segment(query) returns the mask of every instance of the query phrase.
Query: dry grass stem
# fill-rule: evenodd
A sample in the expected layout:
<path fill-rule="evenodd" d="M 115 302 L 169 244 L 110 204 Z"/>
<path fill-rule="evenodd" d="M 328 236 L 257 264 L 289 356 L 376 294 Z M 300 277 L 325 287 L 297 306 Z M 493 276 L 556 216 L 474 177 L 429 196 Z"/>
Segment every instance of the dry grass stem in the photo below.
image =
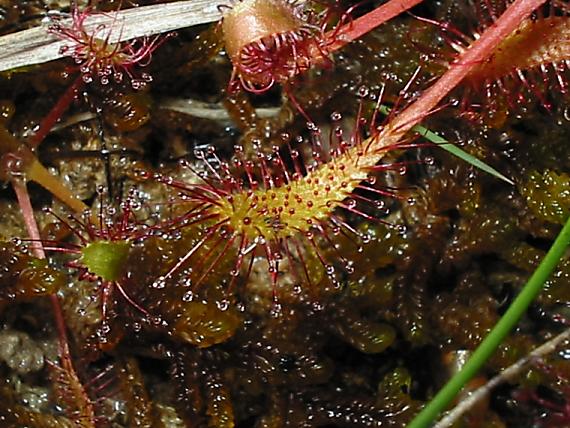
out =
<path fill-rule="evenodd" d="M 210 0 L 190 0 L 164 4 L 159 4 L 129 9 L 107 14 L 95 14 L 86 18 L 86 25 L 87 31 L 101 25 L 112 26 L 118 30 L 112 32 L 110 40 L 113 43 L 172 31 L 183 28 L 211 22 L 220 19 L 221 15 L 217 8 L 219 2 Z M 0 71 L 4 71 L 47 62 L 62 57 L 61 48 L 70 42 L 61 40 L 47 31 L 51 21 L 47 17 L 43 25 L 0 37 Z M 62 24 L 66 24 L 66 20 L 62 20 Z"/>
<path fill-rule="evenodd" d="M 471 409 L 480 401 L 489 395 L 494 388 L 503 383 L 512 380 L 531 364 L 537 360 L 553 352 L 560 347 L 563 343 L 567 344 L 570 339 L 570 329 L 566 330 L 532 351 L 526 356 L 504 370 L 484 385 L 471 393 L 464 399 L 433 427 L 436 428 L 448 428 L 457 422 L 461 416 Z"/>

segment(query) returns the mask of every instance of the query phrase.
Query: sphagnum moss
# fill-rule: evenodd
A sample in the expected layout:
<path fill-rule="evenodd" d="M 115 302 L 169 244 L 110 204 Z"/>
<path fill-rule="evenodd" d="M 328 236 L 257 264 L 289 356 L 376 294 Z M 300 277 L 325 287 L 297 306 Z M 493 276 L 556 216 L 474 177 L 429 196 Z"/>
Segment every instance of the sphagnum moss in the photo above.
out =
<path fill-rule="evenodd" d="M 297 84 L 310 84 L 315 107 L 306 109 L 322 133 L 321 159 L 312 170 L 310 149 L 295 140 L 275 153 L 270 147 L 261 158 L 247 158 L 254 151 L 244 151 L 242 160 L 263 169 L 230 163 L 238 132 L 230 125 L 152 109 L 162 97 L 182 96 L 217 104 L 228 81 L 230 65 L 225 56 L 213 56 L 220 40 L 208 40 L 201 60 L 187 52 L 197 31 L 188 30 L 156 52 L 149 70 L 155 78 L 145 91 L 143 104 L 124 109 L 125 118 L 117 118 L 117 107 L 130 88 L 91 84 L 71 106 L 70 115 L 92 108 L 100 119 L 61 129 L 40 144 L 37 159 L 49 168 L 66 156 L 101 171 L 93 176 L 113 194 L 105 212 L 69 220 L 51 196 L 29 185 L 34 206 L 51 205 L 59 217 L 37 237 L 47 247 L 78 245 L 78 253 L 51 252 L 44 262 L 10 248 L 1 257 L 6 304 L 2 312 L 3 328 L 16 338 L 21 330 L 34 341 L 57 336 L 42 293 L 57 291 L 63 307 L 63 324 L 70 348 L 48 381 L 48 368 L 22 379 L 7 365 L 0 366 L 4 380 L 0 418 L 10 426 L 118 425 L 189 426 L 404 426 L 439 382 L 424 367 L 450 368 L 444 354 L 473 351 L 487 326 L 481 316 L 498 317 L 504 303 L 518 290 L 557 230 L 554 223 L 564 200 L 548 199 L 568 173 L 564 155 L 558 161 L 534 156 L 537 138 L 528 145 L 508 119 L 497 131 L 479 128 L 454 117 L 452 108 L 432 116 L 430 126 L 452 141 L 458 138 L 487 148 L 487 161 L 516 180 L 515 190 L 436 150 L 434 163 L 423 162 L 425 146 L 408 154 L 378 151 L 376 144 L 394 144 L 412 123 L 425 117 L 464 70 L 459 66 L 411 109 L 396 108 L 383 136 L 359 154 L 366 141 L 357 141 L 332 154 L 339 140 L 335 135 L 355 122 L 341 105 L 356 92 L 342 84 L 324 85 L 332 73 L 338 83 L 345 77 L 359 86 L 355 70 L 371 77 L 382 64 L 381 55 L 370 65 L 346 46 L 334 70 L 311 72 Z M 62 67 L 55 64 L 0 78 L 0 87 L 13 106 L 12 117 L 2 124 L 15 141 L 50 108 L 41 99 L 51 102 Z M 526 330 L 517 330 L 491 366 L 496 371 L 513 361 L 555 330 L 564 294 L 554 285 L 525 323 Z M 538 399 L 521 401 L 507 412 L 483 405 L 477 409 L 495 423 L 545 423 L 564 416 L 558 408 L 543 409 Z M 122 230 L 127 226 L 145 224 L 145 234 L 112 237 L 103 233 L 84 243 L 61 224 L 72 221 L 75 230 Z M 33 411 L 21 405 L 23 390 L 12 386 L 15 381 L 57 393 Z M 566 362 L 553 355 L 544 362 L 550 373 L 525 388 L 557 391 L 557 374 Z M 528 131 L 540 135 L 565 117 L 555 109 L 551 117 L 529 110 Z M 196 149 L 203 159 L 188 157 L 192 170 L 208 169 L 208 174 L 170 165 L 170 160 Z M 137 189 L 135 220 L 121 216 L 130 187 Z M 403 40 L 414 23 L 404 16 L 389 41 Z M 380 156 L 386 164 L 406 164 L 409 174 L 388 173 L 377 165 Z M 386 222 L 408 226 L 403 234 L 378 221 L 378 208 L 390 208 Z M 259 121 L 242 120 L 242 132 L 265 137 Z M 409 74 L 409 63 L 387 67 L 396 82 Z M 564 152 L 566 138 L 550 138 L 551 153 Z M 227 173 L 242 184 L 234 188 L 213 176 Z M 344 112 L 328 136 L 329 115 L 338 110 Z M 133 179 L 135 168 L 149 171 L 148 181 Z M 283 104 L 278 97 L 268 93 L 260 103 Z M 459 318 L 440 316 L 460 311 L 465 328 L 453 324 Z M 17 4 L 22 16 L 32 16 L 27 2 Z M 388 103 L 399 98 L 388 84 L 385 99 Z M 292 121 L 287 126 L 290 135 L 304 130 Z M 91 314 L 100 312 L 106 301 L 106 323 Z M 111 402 L 123 411 L 112 413 L 101 402 Z M 335 269 L 334 288 L 326 272 L 329 264 Z M 67 414 L 53 410 L 55 400 L 66 406 Z M 98 287 L 98 282 L 118 283 L 125 294 L 116 287 Z M 554 283 L 567 274 L 564 266 L 556 271 Z M 80 265 L 92 282 L 79 280 Z M 401 198 L 381 200 L 380 194 L 397 194 Z M 73 392 L 87 405 L 80 412 Z M 94 194 L 83 201 L 89 205 L 100 198 Z M 301 153 L 296 164 L 290 157 L 296 149 Z M 550 412 L 546 421 L 538 420 L 543 411 Z M 295 214 L 284 214 L 286 201 Z M 108 10 L 112 2 L 101 2 L 97 5 Z M 243 248 L 241 270 L 235 267 Z M 430 6 L 419 11 L 431 18 Z M 145 120 L 127 117 L 142 112 Z M 556 185 L 539 181 L 547 175 Z M 201 146 L 217 145 L 215 153 Z M 23 230 L 9 236 L 27 237 Z M 211 227 L 226 218 L 225 226 Z M 372 241 L 361 246 L 362 236 Z M 492 372 L 482 371 L 479 381 Z"/>

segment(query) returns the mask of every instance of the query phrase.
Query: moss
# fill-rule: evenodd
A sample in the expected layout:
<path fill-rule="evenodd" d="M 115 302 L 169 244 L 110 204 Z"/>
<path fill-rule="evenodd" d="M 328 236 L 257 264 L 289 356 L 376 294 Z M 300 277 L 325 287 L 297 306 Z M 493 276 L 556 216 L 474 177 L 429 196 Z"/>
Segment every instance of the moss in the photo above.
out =
<path fill-rule="evenodd" d="M 570 176 L 566 173 L 558 173 L 552 170 L 546 170 L 541 173 L 537 171 L 531 171 L 528 175 L 525 184 L 521 186 L 520 192 L 525 198 L 527 205 L 535 215 L 541 220 L 559 224 L 563 224 L 565 220 L 570 214 Z"/>
<path fill-rule="evenodd" d="M 307 131 L 306 120 L 277 87 L 262 96 L 226 93 L 232 65 L 222 51 L 219 25 L 180 30 L 179 36 L 155 51 L 149 69 L 155 79 L 142 93 L 118 83 L 88 85 L 35 153 L 40 162 L 99 215 L 94 223 L 77 214 L 72 217 L 49 192 L 28 185 L 46 249 L 47 260 L 38 260 L 13 243 L 0 243 L 0 318 L 5 342 L 14 330 L 26 338 L 25 354 L 0 365 L 0 376 L 50 391 L 46 406 L 34 413 L 22 403 L 17 386 L 7 382 L 1 389 L 0 419 L 10 426 L 66 427 L 78 422 L 59 413 L 57 402 L 76 408 L 80 402 L 37 365 L 24 376 L 17 364 L 34 355 L 33 347 L 58 335 L 45 297 L 56 294 L 61 299 L 71 358 L 90 403 L 105 395 L 110 406 L 93 406 L 103 424 L 162 427 L 164 414 L 179 427 L 403 427 L 425 403 L 453 368 L 445 357 L 475 349 L 539 262 L 569 211 L 568 129 L 562 94 L 552 95 L 553 110 L 547 115 L 540 105 L 528 104 L 514 116 L 505 100 L 498 102 L 494 120 L 481 123 L 460 117 L 462 110 L 447 105 L 424 123 L 512 178 L 518 185 L 509 187 L 417 139 L 412 149 L 385 152 L 381 168 L 364 167 L 352 137 L 365 138 L 384 122 L 369 123 L 379 89 L 386 83 L 383 101 L 398 111 L 444 69 L 437 31 L 404 15 L 355 42 L 333 56 L 334 67 L 313 70 L 290 81 L 288 89 L 316 125 Z M 0 134 L 3 153 L 18 149 L 70 83 L 60 75 L 68 63 L 54 63 L 0 76 Z M 491 405 L 478 408 L 482 416 L 463 420 L 465 426 L 531 426 L 539 415 L 556 413 L 531 397 L 515 400 L 517 391 L 564 393 L 568 370 L 562 355 L 552 355 L 542 367 L 535 367 L 492 396 Z M 559 319 L 568 317 L 570 265 L 563 260 L 527 316 L 478 378 L 481 383 L 559 331 Z M 350 192 L 354 199 L 345 205 L 361 211 L 340 208 L 345 191 L 323 200 L 321 183 L 305 186 L 302 212 L 291 219 L 280 208 L 299 205 L 285 186 L 328 162 L 339 142 L 352 149 L 346 157 L 368 183 Z M 0 25 L 4 33 L 34 21 L 39 2 L 26 1 L 11 8 Z M 169 110 L 166 101 L 174 98 L 208 107 L 209 119 Z M 416 12 L 424 16 L 447 20 L 447 2 L 424 2 Z M 13 216 L 2 215 L 3 239 L 26 238 Z M 244 235 L 250 242 L 244 245 L 231 231 L 240 228 L 246 210 L 256 217 Z M 426 66 L 404 95 L 399 92 L 421 62 Z M 218 223 L 239 205 L 242 209 L 228 229 Z M 1 191 L 2 208 L 16 204 L 10 189 Z M 479 24 L 464 16 L 453 20 L 462 28 Z M 276 198 L 255 206 L 253 197 L 271 196 L 272 189 Z M 96 2 L 107 11 L 117 7 L 117 1 Z M 40 213 L 40 207 L 52 208 L 60 219 Z M 312 227 L 320 219 L 334 216 L 334 223 Z M 109 376 L 101 375 L 101 367 L 111 367 Z M 340 172 L 330 181 L 342 185 Z M 269 239 L 255 241 L 260 232 Z M 469 6 L 448 1 L 463 10 Z"/>
<path fill-rule="evenodd" d="M 64 274 L 48 266 L 47 260 L 40 260 L 18 251 L 14 245 L 5 243 L 0 243 L 0 304 L 4 307 L 10 304 L 33 301 L 34 299 L 52 294 L 56 292 L 63 287 L 65 280 Z"/>

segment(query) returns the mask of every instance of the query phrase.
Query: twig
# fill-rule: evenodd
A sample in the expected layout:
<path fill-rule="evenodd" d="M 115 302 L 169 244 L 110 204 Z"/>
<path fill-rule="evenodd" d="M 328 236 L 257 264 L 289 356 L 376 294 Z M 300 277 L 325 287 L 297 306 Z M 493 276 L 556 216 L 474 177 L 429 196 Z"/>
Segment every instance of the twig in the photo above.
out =
<path fill-rule="evenodd" d="M 490 394 L 493 388 L 514 378 L 528 366 L 536 360 L 553 352 L 564 342 L 570 340 L 570 328 L 535 349 L 530 353 L 513 364 L 494 377 L 481 387 L 471 393 L 465 398 L 432 428 L 446 428 L 452 426 L 466 412 L 473 407 L 480 401 Z"/>
<path fill-rule="evenodd" d="M 570 217 L 565 224 L 546 255 L 521 291 L 498 322 L 484 339 L 460 371 L 456 374 L 448 382 L 419 414 L 414 419 L 407 428 L 427 428 L 436 416 L 448 406 L 451 401 L 464 386 L 470 380 L 475 376 L 513 328 L 531 303 L 541 291 L 544 284 L 555 268 L 565 253 L 570 243 Z"/>
<path fill-rule="evenodd" d="M 211 120 L 222 122 L 229 122 L 232 120 L 224 106 L 220 103 L 209 103 L 193 99 L 181 98 L 165 98 L 157 102 L 157 107 L 160 109 L 168 110 L 202 119 Z M 85 112 L 77 113 L 73 115 L 66 120 L 58 123 L 50 129 L 50 133 L 61 130 L 80 123 L 95 119 L 97 114 L 86 110 Z M 262 107 L 255 110 L 256 115 L 261 118 L 271 118 L 277 116 L 280 110 L 280 107 Z"/>
<path fill-rule="evenodd" d="M 200 118 L 221 121 L 231 121 L 231 118 L 226 109 L 220 103 L 208 103 L 193 99 L 173 98 L 168 98 L 159 102 L 159 108 L 178 112 Z M 279 107 L 259 108 L 255 109 L 257 116 L 263 118 L 268 118 L 276 116 L 279 112 Z"/>
<path fill-rule="evenodd" d="M 114 43 L 171 31 L 183 28 L 216 21 L 222 16 L 217 8 L 220 2 L 216 0 L 189 0 L 170 3 L 153 5 L 123 10 L 114 13 L 94 14 L 88 17 L 85 22 L 86 30 L 93 29 L 100 25 L 117 26 L 118 30 L 111 33 L 109 42 Z M 68 43 L 47 32 L 50 21 L 48 17 L 43 25 L 0 37 L 0 72 L 26 66 L 43 63 L 63 57 L 61 49 Z M 61 20 L 62 24 L 69 24 L 71 19 Z"/>

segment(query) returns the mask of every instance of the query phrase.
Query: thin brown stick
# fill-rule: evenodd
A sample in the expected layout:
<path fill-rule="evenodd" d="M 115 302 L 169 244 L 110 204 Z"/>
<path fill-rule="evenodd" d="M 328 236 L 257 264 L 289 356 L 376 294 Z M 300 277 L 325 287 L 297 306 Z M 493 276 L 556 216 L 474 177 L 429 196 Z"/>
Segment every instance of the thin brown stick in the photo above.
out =
<path fill-rule="evenodd" d="M 513 379 L 535 361 L 553 352 L 566 341 L 570 340 L 570 328 L 541 345 L 493 378 L 484 385 L 471 393 L 465 398 L 433 427 L 435 428 L 446 428 L 452 426 L 463 414 L 471 409 L 480 401 L 490 394 L 494 388 L 503 383 Z"/>
<path fill-rule="evenodd" d="M 26 180 L 33 181 L 41 186 L 77 213 L 82 213 L 88 210 L 88 206 L 70 189 L 56 176 L 52 175 L 34 156 L 30 161 L 25 172 Z"/>

